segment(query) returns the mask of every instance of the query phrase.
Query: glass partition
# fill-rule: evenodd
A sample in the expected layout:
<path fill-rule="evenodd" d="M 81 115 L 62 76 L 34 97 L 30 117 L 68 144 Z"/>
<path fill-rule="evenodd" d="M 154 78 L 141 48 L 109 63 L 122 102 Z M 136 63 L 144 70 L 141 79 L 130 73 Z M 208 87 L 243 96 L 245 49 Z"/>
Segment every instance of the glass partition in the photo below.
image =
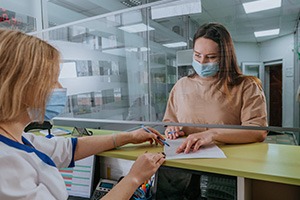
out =
<path fill-rule="evenodd" d="M 47 15 L 47 19 L 46 21 L 47 27 L 52 27 L 71 22 L 84 19 L 95 16 L 101 15 L 112 12 L 138 6 L 144 4 L 157 1 L 158 0 L 98 0 L 90 0 L 86 1 L 86 0 L 82 1 L 66 0 L 62 1 L 52 0 L 45 3 Z"/>
<path fill-rule="evenodd" d="M 68 89 L 69 100 L 68 105 L 61 117 L 96 119 L 130 120 L 137 121 L 162 121 L 169 93 L 178 78 L 178 72 L 176 64 L 176 51 L 189 48 L 189 34 L 177 25 L 167 25 L 162 18 L 151 20 L 153 13 L 150 6 L 145 5 L 135 9 L 126 9 L 122 11 L 102 15 L 62 26 L 58 26 L 41 32 L 39 36 L 47 40 L 61 51 L 62 59 L 60 81 L 62 85 Z M 186 24 L 188 18 L 184 16 L 177 16 L 173 23 L 180 21 L 181 25 Z M 161 3 L 152 3 L 153 7 Z"/>
<path fill-rule="evenodd" d="M 3 0 L 5 1 L 1 1 L 0 10 L 0 28 L 2 28 L 17 29 L 27 33 L 32 32 L 39 30 L 41 30 L 41 5 L 39 0 L 20 1 L 16 0 Z"/>
<path fill-rule="evenodd" d="M 8 10 L 8 17 L 11 11 L 17 13 L 13 19 L 24 14 L 24 28 L 18 28 L 42 38 L 48 41 L 60 50 L 62 56 L 60 80 L 61 84 L 68 89 L 68 105 L 62 115 L 55 119 L 55 123 L 67 124 L 69 120 L 73 124 L 80 120 L 81 126 L 99 127 L 104 128 L 103 123 L 112 123 L 116 129 L 117 124 L 160 122 L 163 118 L 170 91 L 179 79 L 193 72 L 191 64 L 193 51 L 192 39 L 194 33 L 201 24 L 212 21 L 216 21 L 225 25 L 232 35 L 239 65 L 244 73 L 254 75 L 261 79 L 266 97 L 269 117 L 269 125 L 277 127 L 300 127 L 299 113 L 298 88 L 300 83 L 299 76 L 299 21 L 294 11 L 300 4 L 292 5 L 288 1 L 284 4 L 294 22 L 294 27 L 277 37 L 269 37 L 262 39 L 253 39 L 253 35 L 246 35 L 248 28 L 246 23 L 242 23 L 238 20 L 247 18 L 240 4 L 229 0 L 218 5 L 213 1 L 151 0 L 139 1 L 138 5 L 129 5 L 131 1 L 85 1 L 77 4 L 68 0 L 60 1 L 43 1 L 31 0 L 31 3 L 37 1 L 44 11 L 44 16 L 27 8 L 22 11 L 14 0 L 10 6 L 6 0 L 2 7 Z M 276 84 L 277 90 L 273 82 L 274 75 L 282 77 L 280 85 Z M 189 13 L 178 10 L 178 4 L 182 8 L 186 6 L 192 8 Z M 41 30 L 43 20 L 49 28 Z M 293 129 L 294 136 L 299 140 L 297 130 Z M 8 22 L 4 20 L 0 25 Z M 275 97 L 275 93 L 281 95 Z"/>
<path fill-rule="evenodd" d="M 154 121 L 161 120 L 163 115 L 169 92 L 176 80 L 175 55 L 175 50 L 169 50 L 150 38 L 155 34 L 156 28 L 148 24 L 148 7 L 136 10 L 109 15 L 92 20 L 88 20 L 65 27 L 57 28 L 43 33 L 43 37 L 60 50 L 62 55 L 62 59 L 60 79 L 61 84 L 68 89 L 69 102 L 65 112 L 60 116 L 65 117 L 99 119 L 132 120 L 143 121 Z"/>

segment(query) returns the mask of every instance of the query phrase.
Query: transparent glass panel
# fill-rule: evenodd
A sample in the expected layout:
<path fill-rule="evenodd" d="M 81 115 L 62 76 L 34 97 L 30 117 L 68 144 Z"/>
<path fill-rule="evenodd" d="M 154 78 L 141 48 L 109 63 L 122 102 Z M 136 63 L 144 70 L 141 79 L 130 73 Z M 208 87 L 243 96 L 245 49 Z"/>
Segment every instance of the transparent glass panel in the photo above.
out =
<path fill-rule="evenodd" d="M 149 93 L 151 81 L 148 64 L 149 60 L 148 56 L 150 51 L 147 40 L 148 32 L 151 27 L 147 26 L 146 21 L 146 9 L 141 9 L 87 21 L 66 27 L 60 28 L 43 33 L 43 37 L 46 38 L 61 51 L 62 57 L 60 80 L 61 84 L 68 89 L 69 103 L 68 107 L 62 116 L 80 118 L 105 119 L 132 120 L 157 120 L 157 113 L 148 108 L 152 99 Z M 162 116 L 165 105 L 161 105 L 160 112 L 160 116 Z M 166 95 L 158 98 L 164 98 L 163 102 L 166 103 Z M 163 59 L 161 65 L 165 63 L 165 55 L 163 54 Z M 166 76 L 166 70 L 163 75 Z"/>
<path fill-rule="evenodd" d="M 60 81 L 68 90 L 69 101 L 68 106 L 61 117 L 75 119 L 79 118 L 90 120 L 98 119 L 109 120 L 155 122 L 160 122 L 163 118 L 170 90 L 179 79 L 193 72 L 191 64 L 193 51 L 193 36 L 198 27 L 204 23 L 213 21 L 222 23 L 229 31 L 233 37 L 238 63 L 243 71 L 243 63 L 246 63 L 244 73 L 257 76 L 262 80 L 267 101 L 270 126 L 299 127 L 299 101 L 295 98 L 299 96 L 299 67 L 298 46 L 300 35 L 298 15 L 300 3 L 285 2 L 282 6 L 283 11 L 277 17 L 287 17 L 282 13 L 289 12 L 288 18 L 284 18 L 286 22 L 281 28 L 280 35 L 260 38 L 254 38 L 253 30 L 259 27 L 266 27 L 275 23 L 267 12 L 262 12 L 261 15 L 253 14 L 253 18 L 247 17 L 239 2 L 231 1 L 223 1 L 218 3 L 214 0 L 208 1 L 193 1 L 153 1 L 149 0 L 139 1 L 138 5 L 129 5 L 131 1 L 107 0 L 103 1 L 91 0 L 85 1 L 53 0 L 46 3 L 49 27 L 60 25 L 43 31 L 41 37 L 47 40 L 59 49 L 62 54 L 61 74 Z M 281 78 L 281 97 L 275 94 L 273 87 L 272 74 L 275 69 L 269 63 L 281 62 L 280 74 Z M 183 8 L 184 2 L 195 3 L 202 9 L 194 11 L 189 14 L 184 14 L 177 10 L 172 13 L 169 8 L 176 9 Z M 28 15 L 28 11 L 20 12 L 19 6 L 8 6 L 2 5 L 5 9 L 35 17 L 37 26 L 40 20 L 36 15 Z M 165 16 L 157 16 L 155 11 L 159 6 L 163 6 Z M 281 99 L 281 104 L 271 106 L 274 95 Z M 271 112 L 273 117 L 281 116 L 278 122 L 271 122 L 277 118 L 271 117 Z M 297 137 L 297 131 L 293 131 Z M 156 3 L 153 7 L 151 3 Z M 278 108 L 282 108 L 279 113 Z M 65 27 L 61 26 L 68 23 Z"/>

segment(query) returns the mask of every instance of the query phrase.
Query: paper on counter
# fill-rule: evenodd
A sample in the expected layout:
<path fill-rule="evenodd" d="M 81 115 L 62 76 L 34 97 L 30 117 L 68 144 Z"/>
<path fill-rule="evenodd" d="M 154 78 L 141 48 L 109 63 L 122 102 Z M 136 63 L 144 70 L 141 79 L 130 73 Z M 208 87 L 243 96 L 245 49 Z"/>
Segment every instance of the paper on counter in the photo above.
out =
<path fill-rule="evenodd" d="M 57 136 L 71 134 L 71 131 L 65 129 L 59 128 L 52 128 L 54 129 L 49 129 L 51 130 L 51 134 L 55 136 Z M 40 134 L 41 133 L 45 135 L 48 135 L 48 130 L 40 130 Z"/>
<path fill-rule="evenodd" d="M 164 153 L 166 154 L 166 158 L 167 160 L 176 159 L 180 159 L 199 158 L 226 158 L 226 156 L 224 153 L 217 145 L 213 144 L 206 146 L 202 147 L 196 152 L 191 152 L 187 154 L 183 153 L 179 153 L 179 154 L 176 153 L 176 149 L 180 146 L 185 139 L 186 138 L 179 138 L 175 140 L 166 139 L 166 140 L 170 145 L 170 147 L 166 146 L 164 146 Z"/>

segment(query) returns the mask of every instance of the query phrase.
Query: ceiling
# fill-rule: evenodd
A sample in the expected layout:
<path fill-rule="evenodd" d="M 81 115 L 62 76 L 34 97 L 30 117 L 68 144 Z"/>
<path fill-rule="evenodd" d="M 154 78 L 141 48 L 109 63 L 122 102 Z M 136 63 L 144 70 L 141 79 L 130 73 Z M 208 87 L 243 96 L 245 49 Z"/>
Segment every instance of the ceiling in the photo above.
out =
<path fill-rule="evenodd" d="M 209 21 L 216 21 L 221 23 L 227 27 L 230 31 L 235 41 L 240 42 L 260 42 L 276 37 L 285 35 L 290 34 L 294 32 L 299 18 L 300 6 L 300 0 L 282 0 L 282 6 L 279 8 L 272 9 L 265 11 L 255 12 L 257 13 L 246 14 L 242 5 L 242 3 L 251 2 L 251 0 L 207 0 L 203 0 L 202 5 L 203 13 L 196 15 L 191 16 L 192 19 L 201 23 Z M 278 36 L 268 37 L 254 38 L 254 31 L 260 31 L 274 29 L 276 28 L 280 28 L 280 32 Z"/>
<path fill-rule="evenodd" d="M 243 8 L 242 3 L 253 1 L 254 0 L 202 0 L 202 13 L 189 15 L 190 20 L 199 25 L 206 22 L 219 22 L 226 26 L 230 32 L 235 42 L 254 42 L 256 43 L 293 33 L 296 29 L 298 23 L 300 10 L 300 0 L 282 0 L 282 7 L 264 11 L 262 11 L 250 14 L 246 14 Z M 85 17 L 90 17 L 130 7 L 135 5 L 129 5 L 128 2 L 132 4 L 133 0 L 55 0 L 48 0 L 49 3 L 58 7 L 62 7 L 75 12 Z M 280 28 L 280 33 L 276 36 L 272 36 L 256 38 L 254 36 L 254 31 L 260 31 L 278 28 Z M 168 18 L 161 20 L 156 20 L 157 23 L 160 23 L 167 27 L 167 23 L 174 25 L 183 23 L 182 17 L 174 17 L 172 18 Z M 53 18 L 51 23 L 58 24 L 66 23 L 67 22 L 59 19 L 56 14 L 56 18 Z M 158 0 L 136 0 L 137 4 L 136 5 L 153 2 Z M 73 19 L 73 21 L 78 19 L 78 17 Z M 51 11 L 49 11 L 49 15 L 51 16 Z M 72 17 L 71 17 L 67 20 L 72 20 Z M 167 36 L 165 33 L 161 35 Z"/>

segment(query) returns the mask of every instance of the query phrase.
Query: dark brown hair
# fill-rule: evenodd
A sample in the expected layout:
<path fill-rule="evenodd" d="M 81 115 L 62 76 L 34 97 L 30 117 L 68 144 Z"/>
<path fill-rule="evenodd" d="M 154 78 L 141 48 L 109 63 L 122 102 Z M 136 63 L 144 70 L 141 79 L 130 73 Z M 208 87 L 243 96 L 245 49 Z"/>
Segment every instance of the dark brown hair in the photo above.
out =
<path fill-rule="evenodd" d="M 219 64 L 220 67 L 218 75 L 218 82 L 219 88 L 224 87 L 224 93 L 229 94 L 230 87 L 236 85 L 240 84 L 243 79 L 248 78 L 254 80 L 261 88 L 261 84 L 259 79 L 255 77 L 251 76 L 244 76 L 241 71 L 238 65 L 234 45 L 231 36 L 227 29 L 222 25 L 218 23 L 207 23 L 200 26 L 194 35 L 193 42 L 193 46 L 198 38 L 204 38 L 212 40 L 218 44 L 219 48 L 219 53 L 220 57 Z"/>

